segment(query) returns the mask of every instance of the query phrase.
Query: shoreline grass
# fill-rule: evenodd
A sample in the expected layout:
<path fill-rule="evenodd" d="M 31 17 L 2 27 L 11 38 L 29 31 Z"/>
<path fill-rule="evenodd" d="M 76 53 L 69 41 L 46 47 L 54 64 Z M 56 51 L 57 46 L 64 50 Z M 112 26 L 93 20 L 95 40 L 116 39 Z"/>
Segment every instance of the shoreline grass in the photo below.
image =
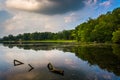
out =
<path fill-rule="evenodd" d="M 75 40 L 27 40 L 29 41 L 25 40 L 27 41 L 3 41 L 0 43 L 9 42 L 7 43 L 11 42 L 9 43 L 13 42 L 11 43 L 18 42 L 29 42 L 27 43 L 31 42 L 30 43 L 34 42 L 32 43 L 37 42 L 64 42 L 62 43 L 67 42 L 78 42 Z"/>
<path fill-rule="evenodd" d="M 114 43 L 102 43 L 88 42 L 78 42 L 75 40 L 29 40 L 27 41 L 4 41 L 0 42 L 0 43 L 11 44 L 32 44 L 36 43 L 34 44 L 41 43 L 74 43 L 76 45 L 80 45 L 83 46 L 81 45 L 86 46 L 93 46 L 106 45 L 112 45 Z"/>

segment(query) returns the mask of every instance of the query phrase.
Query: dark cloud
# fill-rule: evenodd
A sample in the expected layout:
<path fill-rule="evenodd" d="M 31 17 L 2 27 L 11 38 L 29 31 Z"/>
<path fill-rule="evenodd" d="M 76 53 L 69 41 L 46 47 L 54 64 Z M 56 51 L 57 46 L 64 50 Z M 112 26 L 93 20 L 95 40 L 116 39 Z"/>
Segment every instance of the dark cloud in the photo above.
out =
<path fill-rule="evenodd" d="M 75 11 L 81 9 L 85 7 L 85 1 L 89 1 L 87 0 L 7 0 L 6 3 L 7 7 L 14 8 L 14 9 L 18 9 L 27 11 L 36 12 L 49 15 L 62 14 L 72 11 Z"/>
<path fill-rule="evenodd" d="M 85 6 L 84 1 L 86 0 L 50 0 L 48 1 L 52 2 L 56 4 L 55 6 L 46 7 L 43 9 L 38 12 L 40 12 L 44 14 L 52 14 L 50 15 L 55 14 L 62 14 L 67 12 L 74 11 L 78 10 L 84 7 Z"/>

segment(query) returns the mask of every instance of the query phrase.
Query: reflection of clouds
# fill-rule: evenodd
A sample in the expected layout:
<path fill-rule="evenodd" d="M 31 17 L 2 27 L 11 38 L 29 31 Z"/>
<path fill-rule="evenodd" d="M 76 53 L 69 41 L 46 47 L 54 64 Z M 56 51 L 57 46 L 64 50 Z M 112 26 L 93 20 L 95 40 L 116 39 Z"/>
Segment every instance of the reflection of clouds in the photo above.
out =
<path fill-rule="evenodd" d="M 85 77 L 86 78 L 90 80 L 103 80 L 103 79 L 107 80 L 111 80 L 117 77 L 112 73 L 110 73 L 106 71 L 102 70 L 97 66 L 90 66 L 88 63 L 88 62 L 82 60 L 75 56 L 76 55 L 69 52 L 65 52 L 58 50 L 55 49 L 46 51 L 44 50 L 35 51 L 33 50 L 27 50 L 19 49 L 15 47 L 11 49 L 7 48 L 0 47 L 2 50 L 2 54 L 0 56 L 4 58 L 3 59 L 4 63 L 1 62 L 3 61 L 0 61 L 0 63 L 5 64 L 3 67 L 5 66 L 6 67 L 7 65 L 7 68 L 5 68 L 6 71 L 1 71 L 3 69 L 0 64 L 0 79 L 1 80 L 1 76 L 2 77 L 6 76 L 7 79 L 5 80 L 36 80 L 36 76 L 40 78 L 37 78 L 37 80 L 44 80 L 44 75 L 47 79 L 46 75 L 50 73 L 47 72 L 48 71 L 47 66 L 48 62 L 54 63 L 53 64 L 54 66 L 60 68 L 66 69 L 65 71 L 71 72 L 68 74 L 67 75 L 71 76 L 71 73 L 75 75 L 74 76 L 78 78 L 80 75 L 84 75 Z M 14 67 L 13 66 L 13 60 L 16 59 L 17 59 L 21 61 L 26 64 L 20 66 Z M 28 71 L 30 67 L 27 65 L 30 64 L 36 69 L 32 70 L 29 74 L 27 71 Z M 51 77 L 51 73 L 50 74 L 51 79 L 53 76 Z M 6 70 L 6 69 L 10 68 L 8 69 L 10 70 Z M 64 77 L 66 78 L 66 76 Z M 66 80 L 68 79 L 64 79 Z M 35 71 L 37 72 L 34 72 Z"/>
<path fill-rule="evenodd" d="M 116 76 L 111 73 L 107 74 L 109 73 L 105 71 L 102 72 L 99 72 L 98 75 L 98 77 L 102 77 L 100 78 L 107 80 L 111 80 Z"/>
<path fill-rule="evenodd" d="M 67 64 L 66 61 L 67 58 L 69 60 L 70 57 L 68 57 L 74 55 L 72 54 L 67 54 L 61 51 L 57 50 L 50 50 L 46 51 L 42 50 L 38 51 L 28 50 L 18 49 L 15 47 L 11 49 L 7 49 L 4 55 L 4 57 L 5 61 L 6 61 L 11 64 L 13 64 L 13 60 L 16 59 L 26 64 L 27 66 L 27 64 L 31 64 L 35 66 L 33 67 L 44 67 L 50 62 L 55 63 L 55 65 L 57 65 L 61 66 L 61 64 L 70 65 L 72 64 Z"/>
<path fill-rule="evenodd" d="M 20 60 L 24 60 L 25 56 L 24 53 L 20 52 L 21 53 L 11 52 L 7 52 L 6 55 L 6 59 L 9 60 L 17 59 Z"/>
<path fill-rule="evenodd" d="M 108 80 L 112 80 L 112 76 L 107 74 L 105 74 L 104 73 L 103 78 Z"/>
<path fill-rule="evenodd" d="M 96 71 L 96 70 L 89 71 L 86 76 L 88 80 L 113 80 L 115 77 L 116 76 L 112 73 L 110 73 L 106 71 L 100 69 Z M 116 80 L 116 79 L 115 78 L 115 80 Z M 119 80 L 119 79 L 118 78 L 118 80 Z"/>
<path fill-rule="evenodd" d="M 48 59 L 53 59 L 54 57 L 54 59 L 58 58 L 56 59 L 60 58 L 63 52 L 62 51 L 54 50 L 49 50 L 51 51 L 47 51 L 45 54 L 45 57 Z"/>
<path fill-rule="evenodd" d="M 13 50 L 11 51 L 7 50 L 5 56 L 6 61 L 10 63 L 13 63 L 13 60 L 16 59 L 26 64 L 32 63 L 30 64 L 36 65 L 40 64 L 40 63 L 45 61 L 42 59 L 46 59 L 44 57 L 44 53 L 46 52 L 42 51 L 39 53 L 35 51 L 31 50 Z M 42 65 L 43 65 L 43 64 L 42 63 Z"/>
<path fill-rule="evenodd" d="M 73 60 L 71 59 L 65 59 L 66 64 L 73 64 Z"/>
<path fill-rule="evenodd" d="M 76 67 L 76 65 L 73 59 L 67 58 L 66 60 L 65 58 L 65 63 L 70 66 L 74 68 Z"/>
<path fill-rule="evenodd" d="M 76 65 L 76 61 L 75 63 L 76 59 L 75 57 L 74 59 L 75 54 L 73 57 L 73 54 L 71 54 L 68 52 L 65 53 L 61 51 L 57 50 L 52 50 L 45 53 L 45 55 L 46 59 L 51 62 L 55 63 L 56 65 L 60 65 L 60 66 L 64 64 L 65 67 L 65 65 L 71 67 L 75 67 Z"/>
<path fill-rule="evenodd" d="M 99 80 L 97 76 L 97 75 L 90 73 L 86 76 L 88 80 Z"/>
<path fill-rule="evenodd" d="M 32 80 L 36 77 L 36 73 L 15 73 L 13 74 L 9 74 L 7 78 L 7 80 Z"/>
<path fill-rule="evenodd" d="M 91 68 L 93 72 L 88 72 L 90 73 L 86 76 L 89 78 L 90 78 L 90 80 L 114 80 L 114 79 L 116 76 L 112 73 L 109 72 L 105 70 L 101 70 L 99 66 L 92 66 Z M 94 75 L 94 76 L 93 77 L 93 75 Z M 92 78 L 93 78 L 94 79 L 92 79 Z M 116 79 L 115 78 L 115 80 L 116 80 Z M 118 78 L 118 80 L 119 80 L 119 79 Z"/>

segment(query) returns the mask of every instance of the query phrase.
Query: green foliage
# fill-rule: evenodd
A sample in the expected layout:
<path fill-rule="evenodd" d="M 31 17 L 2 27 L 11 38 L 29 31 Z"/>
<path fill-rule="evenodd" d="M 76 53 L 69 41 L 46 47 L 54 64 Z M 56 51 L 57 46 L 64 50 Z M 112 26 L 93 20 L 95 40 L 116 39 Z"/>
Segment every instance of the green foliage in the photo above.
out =
<path fill-rule="evenodd" d="M 41 32 L 28 33 L 20 34 L 16 36 L 11 35 L 5 36 L 0 40 L 1 41 L 20 41 L 18 40 L 27 41 L 32 41 L 37 40 L 35 41 L 40 40 L 73 40 L 74 38 L 72 34 L 74 30 L 63 30 L 63 31 L 56 33 L 47 32 L 43 32 L 39 33 Z"/>
<path fill-rule="evenodd" d="M 86 42 L 101 42 L 99 43 L 103 42 L 102 43 L 106 42 L 110 42 L 112 41 L 112 37 L 114 37 L 113 40 L 113 42 L 117 42 L 114 40 L 118 37 L 115 37 L 115 35 L 119 34 L 118 31 L 116 33 L 112 33 L 119 29 L 120 27 L 120 8 L 116 8 L 118 9 L 113 10 L 113 12 L 108 12 L 107 14 L 101 15 L 96 19 L 89 19 L 88 21 L 81 24 L 75 28 L 75 32 L 74 32 L 75 34 L 74 35 L 77 41 Z"/>
<path fill-rule="evenodd" d="M 114 32 L 113 33 L 112 41 L 115 43 L 120 43 L 120 29 Z"/>

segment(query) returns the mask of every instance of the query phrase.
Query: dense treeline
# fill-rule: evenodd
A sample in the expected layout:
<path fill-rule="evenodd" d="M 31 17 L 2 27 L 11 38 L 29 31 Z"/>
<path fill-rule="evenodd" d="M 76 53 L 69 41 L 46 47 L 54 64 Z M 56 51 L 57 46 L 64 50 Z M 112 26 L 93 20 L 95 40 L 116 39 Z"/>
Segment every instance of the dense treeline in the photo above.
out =
<path fill-rule="evenodd" d="M 21 39 L 22 40 L 72 40 L 74 39 L 81 42 L 97 42 L 101 43 L 108 42 L 120 43 L 120 8 L 117 8 L 112 11 L 113 12 L 108 12 L 105 14 L 100 15 L 97 19 L 91 19 L 91 18 L 86 22 L 83 23 L 79 25 L 73 30 L 65 30 L 57 33 L 45 32 L 39 33 L 41 32 L 29 33 L 20 34 L 16 36 L 10 35 L 6 36 L 1 39 L 3 41 L 16 41 Z"/>
<path fill-rule="evenodd" d="M 20 34 L 16 36 L 11 35 L 11 34 L 7 36 L 4 36 L 3 39 L 0 40 L 5 41 L 17 41 L 21 40 L 25 41 L 30 40 L 73 40 L 74 38 L 72 35 L 73 30 L 64 30 L 62 31 L 57 33 L 47 32 L 43 32 L 39 33 L 41 32 L 28 33 Z"/>
<path fill-rule="evenodd" d="M 116 9 L 111 12 L 106 13 L 108 14 L 103 14 L 98 17 L 97 19 L 89 19 L 88 21 L 81 24 L 75 28 L 74 34 L 76 38 L 77 41 L 86 42 L 104 42 L 102 43 L 107 42 L 112 42 L 112 41 L 116 43 L 120 43 L 120 8 L 118 8 Z"/>

